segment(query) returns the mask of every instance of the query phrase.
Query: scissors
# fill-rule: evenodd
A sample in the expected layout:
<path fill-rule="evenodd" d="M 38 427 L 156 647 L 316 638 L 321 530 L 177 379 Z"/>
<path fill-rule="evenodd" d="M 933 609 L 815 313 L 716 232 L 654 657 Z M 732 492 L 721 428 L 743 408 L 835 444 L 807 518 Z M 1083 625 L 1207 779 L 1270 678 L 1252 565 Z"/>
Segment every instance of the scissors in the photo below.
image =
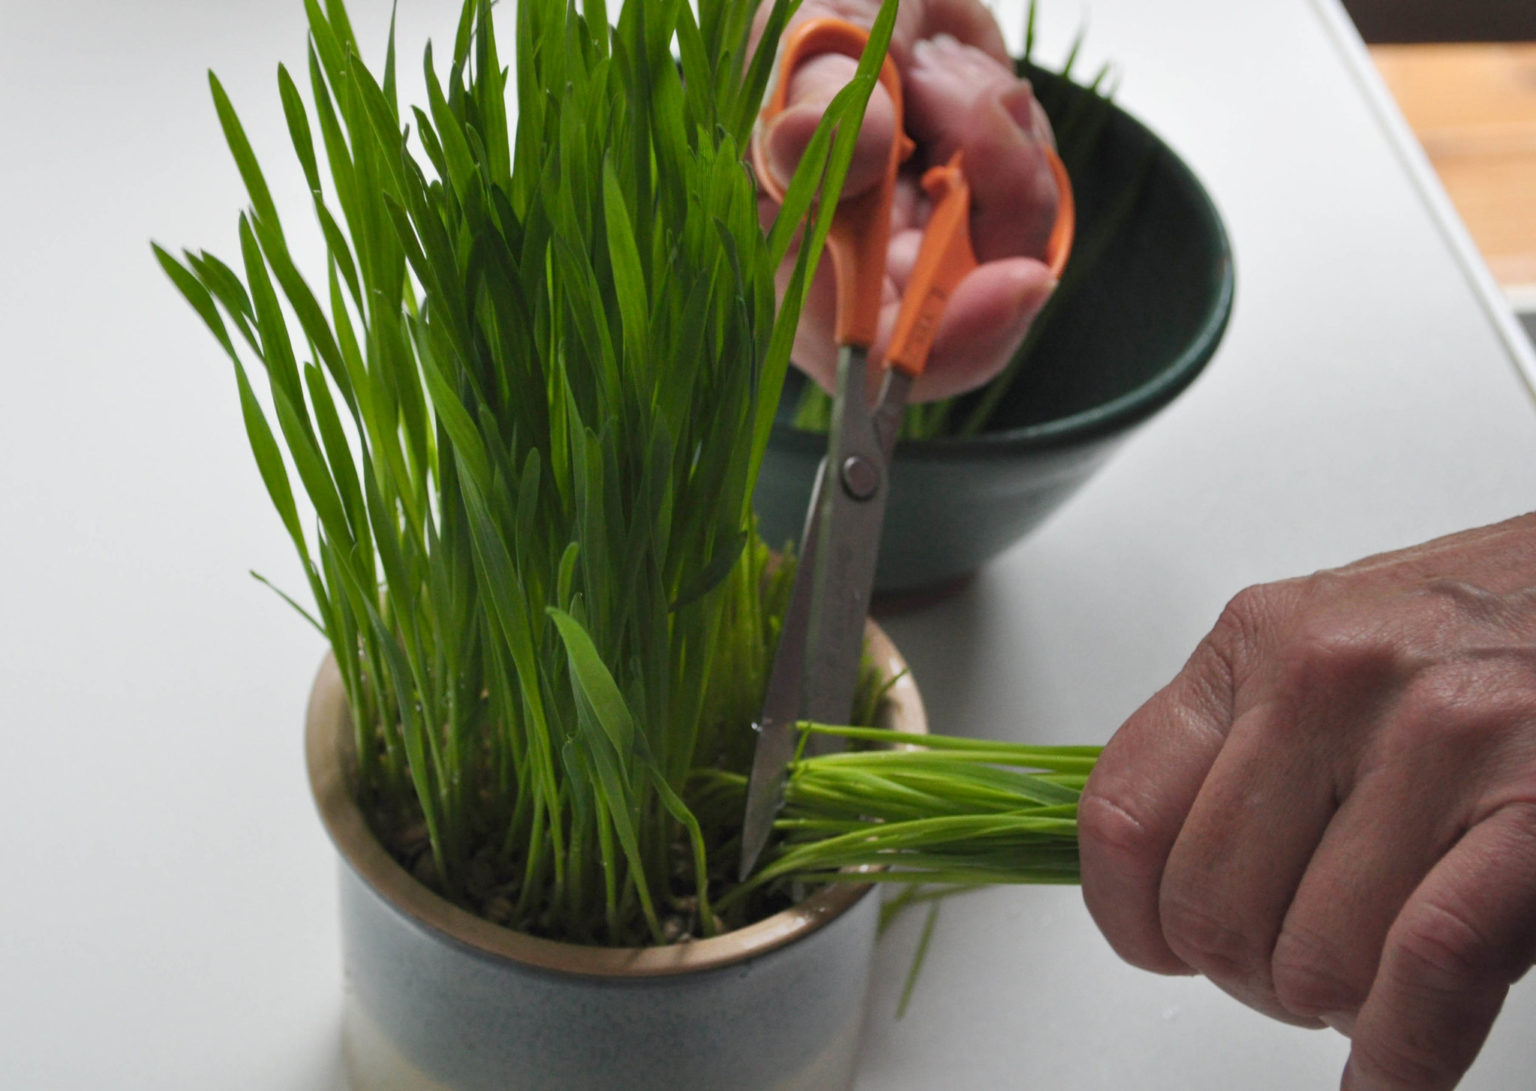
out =
<path fill-rule="evenodd" d="M 885 372 L 875 405 L 867 400 L 868 355 L 878 329 L 897 173 L 915 147 L 904 131 L 901 80 L 889 56 L 879 75 L 895 110 L 895 134 L 881 183 L 839 203 L 826 243 L 836 273 L 838 366 L 828 450 L 815 477 L 796 573 L 764 699 L 745 809 L 740 877 L 750 874 L 771 833 L 795 748 L 797 721 L 845 724 L 851 717 L 888 491 L 890 464 L 910 388 L 923 369 L 951 293 L 977 264 L 969 233 L 970 193 L 961 153 L 924 173 L 922 184 L 933 205 L 885 358 Z M 784 41 L 778 79 L 761 116 L 767 122 L 786 107 L 791 72 L 808 56 L 836 52 L 859 60 L 867 43 L 867 31 L 843 20 L 821 17 L 802 24 Z M 1048 155 L 1061 197 L 1048 251 L 1053 273 L 1059 276 L 1070 246 L 1074 220 L 1070 186 L 1059 157 Z M 775 198 L 783 196 L 755 146 L 760 180 Z"/>

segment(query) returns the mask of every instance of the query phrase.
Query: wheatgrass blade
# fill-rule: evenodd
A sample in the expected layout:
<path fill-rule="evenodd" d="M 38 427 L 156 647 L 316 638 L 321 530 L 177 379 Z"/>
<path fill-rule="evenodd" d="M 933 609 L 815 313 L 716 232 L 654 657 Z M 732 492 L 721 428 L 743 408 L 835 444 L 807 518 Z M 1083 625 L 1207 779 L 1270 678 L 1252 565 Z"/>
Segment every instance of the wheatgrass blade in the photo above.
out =
<path fill-rule="evenodd" d="M 791 765 L 778 829 L 784 840 L 750 881 L 758 885 L 813 880 L 941 884 L 958 887 L 1004 883 L 1068 883 L 1077 881 L 1077 801 L 1099 747 L 1043 747 L 938 735 L 914 736 L 882 729 L 830 727 L 802 723 L 802 732 L 838 735 L 865 745 L 898 746 L 903 749 L 864 749 L 800 758 Z M 719 901 L 726 910 L 745 893 L 734 890 Z M 734 781 L 716 782 L 720 790 L 743 791 Z"/>
<path fill-rule="evenodd" d="M 276 225 L 277 213 L 269 189 L 241 123 L 227 94 L 217 77 L 210 71 L 208 77 L 211 92 L 220 124 L 230 150 L 258 217 Z"/>
<path fill-rule="evenodd" d="M 313 140 L 302 98 L 286 66 L 280 63 L 278 67 L 279 90 L 285 116 L 296 157 L 298 158 L 311 191 L 318 194 L 321 189 L 321 181 L 313 144 Z"/>
<path fill-rule="evenodd" d="M 236 274 L 220 260 L 207 252 L 194 253 L 188 250 L 183 253 L 187 266 L 235 323 L 245 342 L 253 352 L 259 353 L 260 349 L 253 327 L 254 311 L 243 285 Z"/>

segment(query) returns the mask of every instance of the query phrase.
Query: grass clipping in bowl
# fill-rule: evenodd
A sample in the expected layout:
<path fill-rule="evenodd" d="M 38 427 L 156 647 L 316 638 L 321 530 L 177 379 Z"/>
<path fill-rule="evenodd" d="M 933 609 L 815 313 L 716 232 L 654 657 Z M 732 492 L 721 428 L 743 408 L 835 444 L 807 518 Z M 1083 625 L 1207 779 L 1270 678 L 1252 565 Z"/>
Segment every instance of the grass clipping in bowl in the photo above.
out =
<path fill-rule="evenodd" d="M 857 78 L 832 104 L 771 230 L 759 226 L 756 188 L 742 156 L 792 3 L 776 3 L 758 54 L 744 55 L 754 2 L 626 0 L 611 19 L 601 0 L 524 0 L 515 6 L 515 65 L 503 67 L 489 0 L 464 3 L 445 77 L 425 49 L 426 105 L 400 109 L 393 28 L 381 74 L 368 69 L 341 0 L 309 0 L 308 102 L 285 67 L 277 71 L 280 103 L 326 247 L 323 283 L 299 272 L 259 160 L 220 81 L 209 75 L 216 112 L 251 201 L 239 219 L 240 261 L 154 247 L 159 262 L 232 360 L 243 420 L 262 480 L 296 550 L 343 680 L 354 725 L 359 799 L 383 842 L 430 887 L 503 925 L 567 941 L 629 946 L 710 934 L 762 915 L 790 883 L 732 884 L 741 813 L 703 772 L 743 773 L 788 579 L 752 529 L 751 499 L 806 290 L 895 19 L 895 0 L 883 5 Z M 774 272 L 801 245 L 784 299 L 776 302 Z"/>

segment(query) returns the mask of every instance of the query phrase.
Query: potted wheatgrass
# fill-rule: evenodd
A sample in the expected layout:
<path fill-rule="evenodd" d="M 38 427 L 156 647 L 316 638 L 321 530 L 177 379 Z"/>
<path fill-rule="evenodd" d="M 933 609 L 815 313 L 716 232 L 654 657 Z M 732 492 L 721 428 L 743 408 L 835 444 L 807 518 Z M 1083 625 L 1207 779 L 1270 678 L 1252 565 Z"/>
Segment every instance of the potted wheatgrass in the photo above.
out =
<path fill-rule="evenodd" d="M 425 51 L 426 104 L 403 111 L 397 100 L 393 32 L 380 74 L 367 68 L 342 0 L 309 0 L 308 101 L 287 69 L 277 71 L 281 104 L 326 246 L 322 281 L 300 274 L 257 156 L 216 77 L 213 102 L 249 195 L 235 264 L 196 250 L 155 255 L 232 360 L 243 420 L 261 477 L 299 555 L 315 608 L 308 616 L 331 644 L 311 698 L 306 749 L 318 806 L 340 853 L 349 1071 L 357 1087 L 838 1087 L 850 1082 L 878 907 L 867 880 L 901 878 L 945 885 L 1075 879 L 1075 798 L 1094 752 L 1036 752 L 938 739 L 931 750 L 856 751 L 796 763 L 779 838 L 747 881 L 734 876 L 753 728 L 792 562 L 773 558 L 755 531 L 751 503 L 806 287 L 894 21 L 896 0 L 886 2 L 855 81 L 832 105 L 772 228 L 764 231 L 743 154 L 791 3 L 779 0 L 757 56 L 746 59 L 749 0 L 626 0 L 611 17 L 601 0 L 528 0 L 498 9 L 515 27 L 515 63 L 504 68 L 489 0 L 466 0 L 445 71 Z M 858 721 L 922 732 L 922 705 L 893 648 L 872 628 Z M 774 272 L 796 244 L 800 253 L 784 299 L 776 300 Z"/>

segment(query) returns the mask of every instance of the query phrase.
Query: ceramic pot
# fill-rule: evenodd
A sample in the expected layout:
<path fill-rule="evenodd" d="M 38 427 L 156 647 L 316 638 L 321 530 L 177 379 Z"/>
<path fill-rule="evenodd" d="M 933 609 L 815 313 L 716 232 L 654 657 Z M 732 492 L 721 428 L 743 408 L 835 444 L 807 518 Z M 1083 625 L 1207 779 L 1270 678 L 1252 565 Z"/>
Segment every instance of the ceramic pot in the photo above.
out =
<path fill-rule="evenodd" d="M 957 582 L 1024 537 L 1081 488 L 1138 427 L 1163 410 L 1200 375 L 1222 339 L 1234 300 L 1234 263 L 1223 221 L 1209 195 L 1188 166 L 1145 125 L 1114 107 L 1089 154 L 1068 158 L 1076 205 L 1076 242 L 1062 281 L 1061 299 L 1043 316 L 1028 368 L 1017 377 L 986 431 L 974 437 L 900 441 L 895 452 L 876 590 L 884 596 L 928 591 Z M 780 420 L 774 427 L 754 498 L 762 532 L 772 546 L 799 540 L 815 469 L 826 448 L 826 435 L 792 428 L 786 410 L 797 402 L 801 380 L 796 372 L 787 386 Z M 1061 78 L 1033 70 L 1026 72 L 1053 122 L 1070 115 L 1087 93 Z"/>
<path fill-rule="evenodd" d="M 848 1087 L 853 1077 L 880 904 L 870 885 L 837 884 L 778 914 L 726 935 L 667 947 L 622 949 L 581 946 L 536 938 L 496 926 L 442 899 L 409 876 L 373 837 L 349 787 L 351 728 L 335 661 L 326 657 L 309 700 L 306 746 L 311 785 L 322 819 L 340 854 L 341 933 L 346 986 L 343 1044 L 348 1074 L 355 1091 L 599 1091 L 603 1089 L 787 1089 L 815 1091 Z M 886 726 L 917 732 L 927 731 L 921 700 L 903 662 L 884 635 L 871 626 L 870 646 L 878 664 L 898 678 L 887 703 Z"/>

